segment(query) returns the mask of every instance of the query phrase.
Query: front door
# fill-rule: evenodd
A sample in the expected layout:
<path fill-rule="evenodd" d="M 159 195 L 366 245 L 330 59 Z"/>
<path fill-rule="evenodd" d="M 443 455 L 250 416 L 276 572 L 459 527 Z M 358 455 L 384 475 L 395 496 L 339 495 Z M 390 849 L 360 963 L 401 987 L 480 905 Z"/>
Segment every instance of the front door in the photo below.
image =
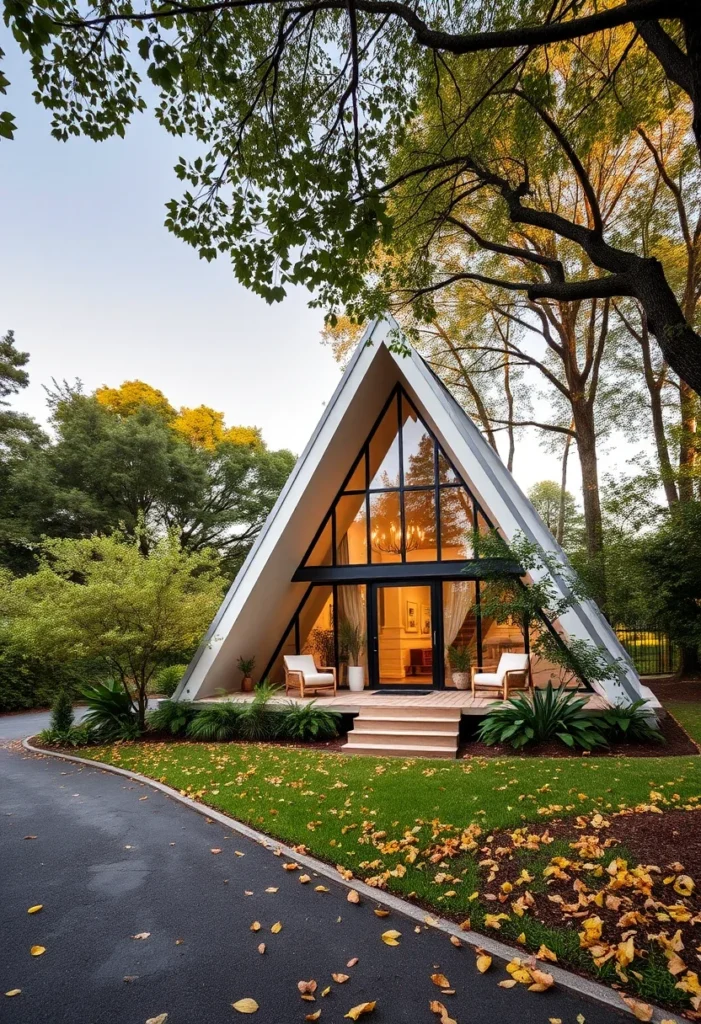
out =
<path fill-rule="evenodd" d="M 442 660 L 438 655 L 440 607 L 440 589 L 435 583 L 415 582 L 398 584 L 376 584 L 372 587 L 370 635 L 371 639 L 373 685 L 381 687 L 414 688 L 427 688 L 443 685 Z"/>

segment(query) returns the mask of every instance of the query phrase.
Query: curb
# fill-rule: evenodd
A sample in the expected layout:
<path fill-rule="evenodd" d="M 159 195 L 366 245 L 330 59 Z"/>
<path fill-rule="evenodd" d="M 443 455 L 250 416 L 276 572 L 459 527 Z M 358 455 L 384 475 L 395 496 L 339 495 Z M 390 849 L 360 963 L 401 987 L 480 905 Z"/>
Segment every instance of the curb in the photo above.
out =
<path fill-rule="evenodd" d="M 478 948 L 507 963 L 516 955 L 523 955 L 524 951 L 474 931 L 463 931 L 454 922 L 431 915 L 415 905 L 387 892 L 370 886 L 358 879 L 346 880 L 330 865 L 307 854 L 300 854 L 287 845 L 219 811 L 185 796 L 165 784 L 132 771 L 89 759 L 34 747 L 28 737 L 22 741 L 23 748 L 30 753 L 51 757 L 112 773 L 155 789 L 201 815 L 211 819 L 266 848 L 276 850 L 308 869 L 346 889 L 354 889 L 368 900 L 401 914 L 415 923 L 428 926 L 449 936 L 455 936 L 467 945 Z M 576 975 L 554 964 L 547 963 L 547 970 L 553 977 L 556 985 L 591 1001 L 599 1003 L 632 1017 L 632 1013 L 620 998 L 617 992 L 602 984 Z M 689 1024 L 676 1013 L 653 1006 L 652 1024 Z"/>

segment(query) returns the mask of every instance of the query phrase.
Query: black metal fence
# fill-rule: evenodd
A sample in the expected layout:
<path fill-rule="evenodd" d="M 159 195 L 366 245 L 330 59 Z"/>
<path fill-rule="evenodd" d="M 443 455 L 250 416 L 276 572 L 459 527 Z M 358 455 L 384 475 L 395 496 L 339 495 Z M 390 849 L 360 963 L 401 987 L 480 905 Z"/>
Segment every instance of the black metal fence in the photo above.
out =
<path fill-rule="evenodd" d="M 664 631 L 656 627 L 633 627 L 622 625 L 614 626 L 617 637 L 630 656 L 640 676 L 673 674 L 679 667 L 680 653 Z"/>

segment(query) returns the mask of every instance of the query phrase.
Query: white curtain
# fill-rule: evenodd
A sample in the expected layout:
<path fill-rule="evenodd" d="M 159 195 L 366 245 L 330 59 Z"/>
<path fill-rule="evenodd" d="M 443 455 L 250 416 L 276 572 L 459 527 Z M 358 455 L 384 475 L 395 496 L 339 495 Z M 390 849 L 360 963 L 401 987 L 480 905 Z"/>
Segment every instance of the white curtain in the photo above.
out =
<path fill-rule="evenodd" d="M 364 586 L 348 584 L 338 587 L 338 608 L 339 622 L 345 617 L 365 638 L 366 632 L 365 593 Z M 337 547 L 337 565 L 349 564 L 349 551 L 348 536 L 344 535 Z M 367 645 L 365 643 L 365 648 L 361 654 L 359 664 L 365 666 Z"/>
<path fill-rule="evenodd" d="M 475 591 L 474 584 L 470 581 L 460 581 L 443 584 L 443 606 L 445 657 L 447 678 L 450 678 L 450 671 L 447 649 L 455 640 L 465 620 L 472 605 Z"/>

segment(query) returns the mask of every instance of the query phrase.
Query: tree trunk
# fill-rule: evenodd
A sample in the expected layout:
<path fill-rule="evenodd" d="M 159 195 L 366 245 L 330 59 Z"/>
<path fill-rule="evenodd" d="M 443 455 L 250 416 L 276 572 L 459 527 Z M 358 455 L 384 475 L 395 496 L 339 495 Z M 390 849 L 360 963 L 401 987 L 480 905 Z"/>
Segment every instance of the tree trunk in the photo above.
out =
<path fill-rule="evenodd" d="M 677 674 L 677 678 L 686 678 L 697 677 L 701 675 L 701 661 L 698 648 L 683 646 L 680 651 L 681 655 L 680 667 Z"/>
<path fill-rule="evenodd" d="M 592 405 L 588 402 L 575 399 L 572 404 L 579 458 L 581 470 L 587 554 L 595 574 L 594 587 L 595 597 L 603 609 L 606 599 L 605 571 L 603 560 L 603 533 L 598 472 L 594 415 Z"/>
<path fill-rule="evenodd" d="M 645 379 L 648 390 L 650 401 L 652 423 L 661 477 L 668 505 L 671 509 L 679 499 L 675 482 L 675 474 L 671 461 L 664 423 L 661 395 L 661 389 L 664 377 L 663 371 L 656 377 L 652 364 L 649 333 L 645 316 L 642 314 L 643 323 L 641 333 L 638 337 L 641 347 Z"/>
<path fill-rule="evenodd" d="M 656 337 L 666 361 L 679 377 L 692 390 L 701 396 L 701 337 L 688 323 L 674 293 L 666 279 L 662 266 L 656 258 L 641 260 L 633 279 L 634 293 L 646 313 L 649 328 Z"/>
<path fill-rule="evenodd" d="M 688 384 L 681 380 L 680 385 L 680 410 L 681 418 L 679 468 L 679 499 L 686 502 L 694 500 L 694 485 L 695 481 L 698 399 Z"/>
<path fill-rule="evenodd" d="M 515 449 L 514 428 L 513 424 L 514 420 L 514 401 L 511 388 L 510 375 L 510 366 L 508 349 L 505 343 L 504 348 L 504 386 L 507 402 L 508 436 L 509 444 L 507 466 L 509 472 L 513 472 L 513 468 Z"/>
<path fill-rule="evenodd" d="M 569 452 L 573 435 L 569 434 L 566 437 L 562 460 L 561 482 L 557 532 L 556 538 L 558 543 L 562 545 L 564 540 L 565 524 L 566 495 L 567 475 Z M 574 421 L 572 420 L 570 424 L 570 429 L 574 429 Z"/>
<path fill-rule="evenodd" d="M 692 125 L 700 158 L 701 156 L 701 9 L 696 5 L 694 9 L 690 9 L 686 12 L 683 20 L 686 51 L 691 73 L 691 97 L 693 108 L 693 116 Z"/>

